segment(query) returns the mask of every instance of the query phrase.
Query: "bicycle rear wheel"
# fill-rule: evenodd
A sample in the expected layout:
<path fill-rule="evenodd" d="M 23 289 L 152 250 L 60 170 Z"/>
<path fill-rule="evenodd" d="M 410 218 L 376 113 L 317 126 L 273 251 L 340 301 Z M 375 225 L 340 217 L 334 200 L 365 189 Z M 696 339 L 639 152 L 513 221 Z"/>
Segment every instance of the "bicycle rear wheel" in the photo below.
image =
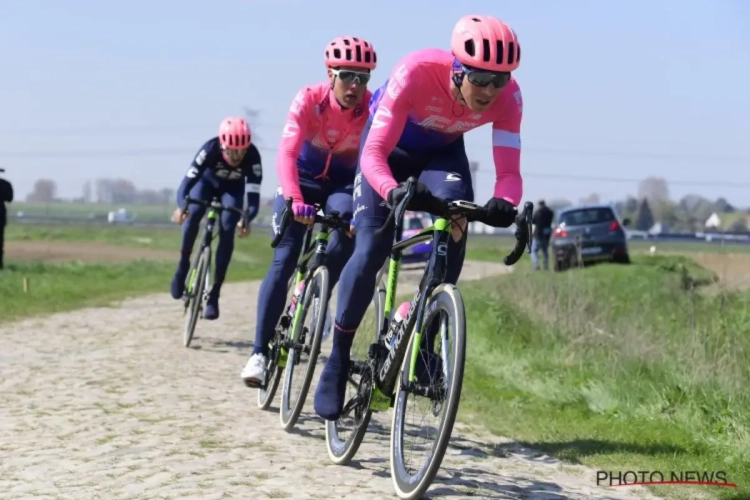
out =
<path fill-rule="evenodd" d="M 432 482 L 439 469 L 450 439 L 459 406 L 465 363 L 466 323 L 464 305 L 459 291 L 454 285 L 445 284 L 436 288 L 427 302 L 421 345 L 422 350 L 418 351 L 417 374 L 423 382 L 431 388 L 432 395 L 424 397 L 406 389 L 412 355 L 412 348 L 417 336 L 412 335 L 402 367 L 392 420 L 390 453 L 391 475 L 398 498 L 411 500 L 421 498 Z M 417 423 L 410 425 L 406 423 L 408 414 L 419 412 L 420 406 L 439 419 L 435 427 L 424 427 L 425 417 L 415 416 Z M 404 452 L 405 440 L 419 434 L 428 434 L 424 444 L 408 452 Z M 422 463 L 412 466 L 407 463 L 407 458 L 411 458 L 421 449 L 428 452 Z M 436 320 L 440 330 L 431 340 L 427 333 Z M 434 340 L 440 340 L 441 350 L 434 348 Z"/>
<path fill-rule="evenodd" d="M 292 333 L 289 352 L 286 367 L 280 407 L 280 420 L 282 427 L 289 432 L 295 425 L 304 406 L 319 356 L 328 305 L 329 272 L 325 266 L 317 268 L 305 291 L 305 297 L 302 311 L 295 329 Z M 294 371 L 297 365 L 301 365 L 297 376 L 301 385 L 296 395 L 293 386 L 295 379 Z M 309 328 L 304 324 L 309 312 L 312 312 L 311 317 L 312 321 Z"/>
<path fill-rule="evenodd" d="M 286 335 L 289 325 L 287 311 L 291 300 L 291 296 L 296 278 L 294 274 L 289 280 L 287 286 L 287 297 L 285 311 L 279 319 L 270 347 L 267 359 L 266 372 L 266 386 L 258 389 L 258 398 L 257 403 L 259 408 L 265 410 L 270 407 L 278 388 L 286 361 L 286 349 L 284 346 Z"/>
<path fill-rule="evenodd" d="M 189 288 L 188 295 L 189 295 L 188 316 L 186 320 L 183 336 L 183 342 L 185 347 L 189 347 L 193 337 L 198 317 L 203 308 L 203 301 L 210 262 L 210 251 L 209 247 L 204 247 L 201 253 L 196 266 L 193 282 Z"/>
<path fill-rule="evenodd" d="M 384 283 L 380 281 L 375 289 L 371 305 L 359 327 L 359 333 L 352 347 L 348 389 L 354 389 L 344 407 L 344 414 L 336 421 L 326 421 L 326 443 L 329 456 L 333 463 L 339 465 L 347 465 L 355 455 L 368 428 L 372 413 L 370 406 L 374 388 L 374 379 L 373 362 L 369 357 L 369 346 L 376 341 L 379 329 L 382 324 L 386 294 Z"/>

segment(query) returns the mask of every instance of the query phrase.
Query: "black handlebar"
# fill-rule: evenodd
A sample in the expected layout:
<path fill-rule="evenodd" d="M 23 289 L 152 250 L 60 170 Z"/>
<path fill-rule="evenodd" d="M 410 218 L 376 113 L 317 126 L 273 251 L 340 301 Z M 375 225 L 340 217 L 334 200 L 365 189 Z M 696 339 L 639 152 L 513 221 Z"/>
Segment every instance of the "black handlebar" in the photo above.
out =
<path fill-rule="evenodd" d="M 226 210 L 240 215 L 243 228 L 247 226 L 247 214 L 243 210 L 230 206 L 226 206 L 216 199 L 209 201 L 193 198 L 188 195 L 185 195 L 182 211 L 183 214 L 187 213 L 187 208 L 189 204 L 196 204 L 208 208 L 212 208 L 219 212 Z"/>
<path fill-rule="evenodd" d="M 314 224 L 320 224 L 329 228 L 334 229 L 349 228 L 349 221 L 341 218 L 337 211 L 333 211 L 323 216 L 318 215 L 317 212 L 321 207 L 315 203 L 316 213 L 314 219 Z M 280 242 L 289 224 L 293 218 L 293 200 L 290 196 L 286 201 L 285 207 L 282 213 L 278 231 L 271 243 L 271 248 L 276 248 Z"/>
<path fill-rule="evenodd" d="M 523 254 L 524 250 L 531 251 L 531 226 L 534 206 L 532 202 L 525 202 L 522 212 L 516 211 L 515 223 L 516 227 L 514 234 L 516 243 L 512 251 L 502 260 L 507 267 L 515 264 Z M 432 213 L 435 215 L 447 218 L 458 215 L 464 216 L 468 222 L 482 222 L 491 226 L 496 227 L 488 218 L 487 208 L 465 201 L 446 202 L 434 196 L 435 204 L 445 206 L 441 213 Z M 400 230 L 407 207 L 416 190 L 417 178 L 411 177 L 405 182 L 406 193 L 400 202 L 393 207 L 384 225 L 375 232 L 380 235 L 395 224 L 395 235 L 400 234 Z"/>

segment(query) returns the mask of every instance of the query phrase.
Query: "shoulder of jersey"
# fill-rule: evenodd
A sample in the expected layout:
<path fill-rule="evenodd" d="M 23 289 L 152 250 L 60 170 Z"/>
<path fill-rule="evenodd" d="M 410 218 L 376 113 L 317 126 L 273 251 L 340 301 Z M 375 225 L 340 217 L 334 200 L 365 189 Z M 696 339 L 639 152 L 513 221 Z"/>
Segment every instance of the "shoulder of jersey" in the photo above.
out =
<path fill-rule="evenodd" d="M 426 49 L 421 49 L 411 52 L 402 58 L 396 65 L 396 70 L 403 65 L 406 65 L 412 67 L 435 64 L 442 65 L 452 63 L 453 57 L 451 53 L 442 49 L 434 48 L 428 48 Z"/>

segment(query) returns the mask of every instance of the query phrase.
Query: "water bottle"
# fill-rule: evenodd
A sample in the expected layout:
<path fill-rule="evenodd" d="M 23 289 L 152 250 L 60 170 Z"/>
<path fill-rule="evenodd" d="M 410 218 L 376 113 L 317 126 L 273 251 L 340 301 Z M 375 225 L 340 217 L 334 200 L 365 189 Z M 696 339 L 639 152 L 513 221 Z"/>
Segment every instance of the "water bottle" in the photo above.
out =
<path fill-rule="evenodd" d="M 299 282 L 294 291 L 291 299 L 291 303 L 289 309 L 289 316 L 294 317 L 295 312 L 298 301 L 304 287 L 304 280 Z"/>
<path fill-rule="evenodd" d="M 394 315 L 385 339 L 385 343 L 388 349 L 392 349 L 396 339 L 396 332 L 406 317 L 411 305 L 411 301 L 406 301 L 399 305 Z"/>

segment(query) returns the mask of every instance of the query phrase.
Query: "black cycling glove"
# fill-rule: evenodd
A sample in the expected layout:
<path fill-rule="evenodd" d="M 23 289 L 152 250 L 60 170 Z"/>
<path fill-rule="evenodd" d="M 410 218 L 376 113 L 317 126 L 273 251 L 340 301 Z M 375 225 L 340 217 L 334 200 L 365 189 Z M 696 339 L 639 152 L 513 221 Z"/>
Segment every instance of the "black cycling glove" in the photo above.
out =
<path fill-rule="evenodd" d="M 414 192 L 406 208 L 412 211 L 422 211 L 440 215 L 446 210 L 447 206 L 446 202 L 434 196 L 426 185 L 420 182 L 416 182 Z M 388 193 L 388 202 L 391 207 L 395 207 L 404 197 L 407 191 L 406 182 L 402 182 Z"/>
<path fill-rule="evenodd" d="M 491 226 L 495 227 L 506 228 L 514 224 L 517 213 L 516 207 L 511 203 L 501 198 L 492 197 L 486 204 L 485 207 L 487 211 L 487 218 L 486 223 Z"/>

